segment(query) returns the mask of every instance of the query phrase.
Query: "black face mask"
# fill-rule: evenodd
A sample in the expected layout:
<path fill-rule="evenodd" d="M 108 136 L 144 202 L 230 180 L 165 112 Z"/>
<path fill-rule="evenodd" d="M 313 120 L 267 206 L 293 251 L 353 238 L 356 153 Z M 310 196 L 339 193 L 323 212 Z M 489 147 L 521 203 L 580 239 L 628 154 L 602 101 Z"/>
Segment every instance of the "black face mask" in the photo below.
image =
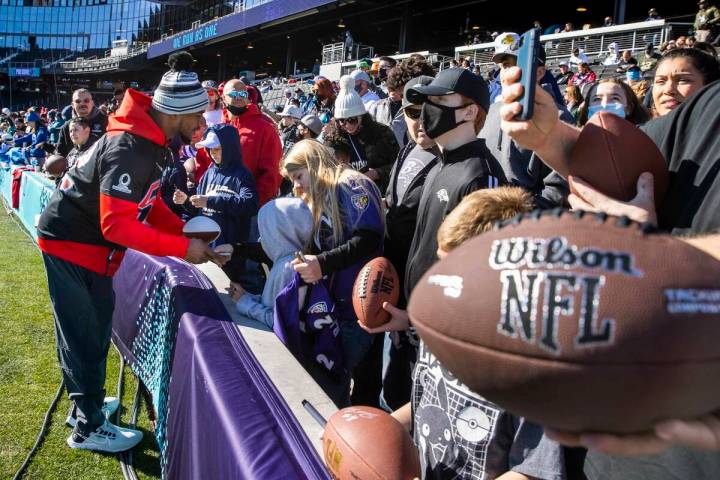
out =
<path fill-rule="evenodd" d="M 452 130 L 461 124 L 467 122 L 467 120 L 459 122 L 455 120 L 455 111 L 469 106 L 471 104 L 462 105 L 457 107 L 453 107 L 438 105 L 427 100 L 422 104 L 421 117 L 421 123 L 425 132 L 431 139 L 435 139 L 444 134 Z"/>
<path fill-rule="evenodd" d="M 230 113 L 235 116 L 238 116 L 243 114 L 247 110 L 247 106 L 239 107 L 234 106 L 232 105 L 228 105 L 227 108 Z"/>

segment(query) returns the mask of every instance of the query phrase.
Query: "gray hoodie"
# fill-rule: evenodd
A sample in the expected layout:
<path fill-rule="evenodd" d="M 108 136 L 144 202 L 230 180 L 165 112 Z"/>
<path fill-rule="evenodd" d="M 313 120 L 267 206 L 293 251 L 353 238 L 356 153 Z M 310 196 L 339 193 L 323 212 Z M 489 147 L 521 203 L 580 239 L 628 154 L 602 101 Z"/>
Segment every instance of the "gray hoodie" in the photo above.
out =
<path fill-rule="evenodd" d="M 290 281 L 294 273 L 291 263 L 294 258 L 295 252 L 304 250 L 311 240 L 313 225 L 312 215 L 308 207 L 301 199 L 292 197 L 282 197 L 269 202 L 260 209 L 258 216 L 258 223 L 261 244 L 264 251 L 273 262 L 273 266 L 269 273 L 262 295 L 257 295 L 246 293 L 237 303 L 237 309 L 243 315 L 263 323 L 272 329 L 274 303 L 277 295 Z"/>

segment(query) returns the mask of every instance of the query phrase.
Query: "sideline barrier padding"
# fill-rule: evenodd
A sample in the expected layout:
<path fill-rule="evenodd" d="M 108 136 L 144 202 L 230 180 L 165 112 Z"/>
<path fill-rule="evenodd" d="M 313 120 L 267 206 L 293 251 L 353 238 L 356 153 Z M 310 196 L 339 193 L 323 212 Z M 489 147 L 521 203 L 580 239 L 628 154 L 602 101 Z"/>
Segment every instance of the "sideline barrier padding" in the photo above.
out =
<path fill-rule="evenodd" d="M 230 300 L 217 294 L 227 279 L 215 265 L 201 266 L 202 271 L 180 259 L 154 257 L 130 250 L 114 278 L 116 302 L 113 324 L 113 339 L 133 370 L 151 391 L 158 418 L 156 436 L 160 448 L 163 479 L 236 478 L 330 479 L 320 456 L 319 428 L 300 405 L 303 398 L 311 400 L 328 417 L 336 408 L 273 334 L 249 319 L 239 319 Z M 13 211 L 35 239 L 38 218 L 54 191 L 54 184 L 36 172 L 23 172 L 20 194 L 20 208 Z M 12 195 L 12 168 L 0 168 L 0 193 L 10 207 Z"/>

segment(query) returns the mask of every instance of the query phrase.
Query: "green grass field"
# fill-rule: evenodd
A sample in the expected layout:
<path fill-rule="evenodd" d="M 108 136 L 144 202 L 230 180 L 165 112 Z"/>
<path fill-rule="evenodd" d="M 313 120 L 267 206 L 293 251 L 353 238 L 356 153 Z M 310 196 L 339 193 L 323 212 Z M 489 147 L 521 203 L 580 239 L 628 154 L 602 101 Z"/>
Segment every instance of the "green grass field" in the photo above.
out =
<path fill-rule="evenodd" d="M 21 227 L 0 208 L 0 479 L 11 479 L 35 441 L 43 419 L 60 383 L 60 372 L 55 351 L 52 316 L 43 264 L 39 251 Z M 24 478 L 29 479 L 123 479 L 116 456 L 69 449 L 64 441 L 71 431 L 63 424 L 70 403 L 65 394 L 53 416 L 49 433 Z M 139 427 L 145 432 L 143 443 L 134 450 L 134 464 L 139 477 L 143 479 L 160 478 L 159 453 L 144 408 L 140 415 Z M 115 395 L 119 371 L 119 356 L 112 346 L 108 361 L 106 389 L 109 395 Z M 134 376 L 126 368 L 123 421 L 128 421 L 136 384 Z"/>

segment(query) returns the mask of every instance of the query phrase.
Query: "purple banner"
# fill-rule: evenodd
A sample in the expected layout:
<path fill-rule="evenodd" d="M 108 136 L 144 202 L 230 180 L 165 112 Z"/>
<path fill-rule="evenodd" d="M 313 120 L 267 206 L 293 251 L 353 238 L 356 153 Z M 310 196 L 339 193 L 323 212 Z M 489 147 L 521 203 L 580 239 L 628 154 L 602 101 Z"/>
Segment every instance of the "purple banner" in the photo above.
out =
<path fill-rule="evenodd" d="M 252 27 L 274 21 L 309 10 L 316 7 L 334 2 L 334 0 L 276 0 L 236 13 L 224 16 L 215 21 L 204 24 L 196 28 L 179 33 L 159 42 L 150 45 L 147 54 L 147 58 L 154 58 L 180 49 L 199 44 Z"/>
<path fill-rule="evenodd" d="M 116 303 L 113 325 L 113 339 L 134 371 L 151 391 L 158 416 L 156 435 L 160 447 L 163 478 L 179 479 L 218 478 L 236 479 L 247 478 L 328 479 L 323 463 L 289 408 L 261 367 L 227 312 L 213 287 L 204 275 L 192 266 L 178 259 L 153 257 L 129 251 L 114 279 Z"/>

